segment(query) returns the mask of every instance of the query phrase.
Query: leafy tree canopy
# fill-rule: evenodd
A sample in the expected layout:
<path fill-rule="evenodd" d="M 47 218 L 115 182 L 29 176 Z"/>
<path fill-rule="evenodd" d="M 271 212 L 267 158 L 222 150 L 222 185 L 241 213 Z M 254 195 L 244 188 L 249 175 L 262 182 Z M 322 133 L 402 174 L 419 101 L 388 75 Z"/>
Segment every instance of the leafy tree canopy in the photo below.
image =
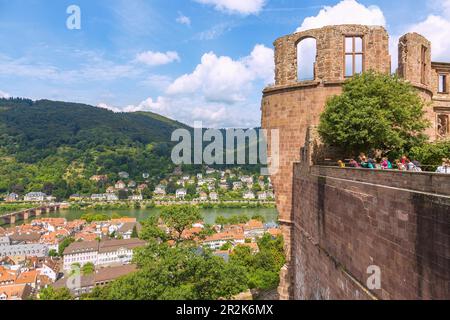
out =
<path fill-rule="evenodd" d="M 67 288 L 56 289 L 50 286 L 49 287 L 42 289 L 39 294 L 39 299 L 42 300 L 56 300 L 60 301 L 65 300 L 71 300 L 74 298 L 71 294 L 69 289 Z"/>
<path fill-rule="evenodd" d="M 326 108 L 320 119 L 319 133 L 325 143 L 356 153 L 379 149 L 387 152 L 408 150 L 412 147 L 426 141 L 426 136 L 422 133 L 429 125 L 428 121 L 424 119 L 424 102 L 412 86 L 396 76 L 368 72 L 361 75 L 357 75 L 344 84 L 342 95 L 331 97 L 327 103 Z"/>
<path fill-rule="evenodd" d="M 450 141 L 441 141 L 434 143 L 425 144 L 418 146 L 412 148 L 409 154 L 412 159 L 417 160 L 424 166 L 429 166 L 426 168 L 433 171 L 442 164 L 442 159 L 450 157 Z"/>
<path fill-rule="evenodd" d="M 94 291 L 91 298 L 110 300 L 203 300 L 223 298 L 229 298 L 245 290 L 245 271 L 243 267 L 230 264 L 206 251 L 199 252 L 196 248 L 187 246 L 177 247 L 168 247 L 164 245 L 153 244 L 144 249 L 140 250 L 135 259 L 137 264 L 141 267 L 139 271 L 115 281 L 103 289 Z"/>
<path fill-rule="evenodd" d="M 63 253 L 66 248 L 72 243 L 75 242 L 75 239 L 71 237 L 67 237 L 69 238 L 65 238 L 62 242 L 61 241 L 58 247 L 58 252 L 59 256 L 63 256 Z"/>
<path fill-rule="evenodd" d="M 200 221 L 202 218 L 198 207 L 190 205 L 176 205 L 170 206 L 164 208 L 161 213 L 161 217 L 169 228 L 174 230 L 176 233 L 174 236 L 174 240 L 178 242 L 182 240 L 183 233 L 185 230 L 191 228 L 193 223 Z"/>
<path fill-rule="evenodd" d="M 91 262 L 87 262 L 81 269 L 81 273 L 84 275 L 89 275 L 94 273 L 95 271 L 95 265 Z"/>

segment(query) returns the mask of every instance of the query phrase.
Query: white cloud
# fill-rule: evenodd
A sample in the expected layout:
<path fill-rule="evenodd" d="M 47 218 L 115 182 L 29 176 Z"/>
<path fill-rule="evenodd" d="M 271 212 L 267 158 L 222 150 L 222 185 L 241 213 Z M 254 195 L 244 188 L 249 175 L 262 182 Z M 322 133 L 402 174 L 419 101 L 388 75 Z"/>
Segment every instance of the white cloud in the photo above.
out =
<path fill-rule="evenodd" d="M 116 113 L 127 112 L 150 111 L 156 112 L 162 114 L 166 112 L 167 106 L 165 102 L 165 98 L 159 96 L 155 102 L 151 97 L 147 99 L 136 105 L 128 105 L 122 108 L 111 105 L 103 102 L 96 105 L 99 108 L 106 109 L 112 111 Z"/>
<path fill-rule="evenodd" d="M 180 12 L 177 14 L 179 14 L 176 20 L 177 23 L 189 26 L 191 26 L 191 19 L 188 17 L 184 15 Z"/>
<path fill-rule="evenodd" d="M 414 25 L 408 28 L 408 32 L 416 32 L 422 35 L 432 42 L 432 56 L 433 60 L 448 61 L 450 56 L 450 17 L 446 18 L 443 16 L 433 15 L 429 15 L 425 20 Z"/>
<path fill-rule="evenodd" d="M 324 6 L 317 15 L 305 18 L 300 27 L 297 28 L 296 32 L 299 32 L 311 29 L 320 28 L 329 25 L 356 24 L 371 25 L 377 25 L 386 26 L 386 20 L 382 11 L 378 6 L 366 6 L 355 0 L 343 0 L 333 6 Z M 311 41 L 305 41 L 301 43 L 302 46 L 298 53 L 299 55 L 299 61 L 303 61 L 299 69 L 299 73 L 300 79 L 310 79 L 313 73 L 312 65 L 315 60 L 315 43 Z"/>
<path fill-rule="evenodd" d="M 226 23 L 222 23 L 212 26 L 211 28 L 204 31 L 198 33 L 194 36 L 194 40 L 201 40 L 199 41 L 208 40 L 213 40 L 219 37 L 225 33 L 231 30 L 232 30 L 235 25 L 233 22 L 224 22 Z"/>
<path fill-rule="evenodd" d="M 212 5 L 216 8 L 214 9 L 221 11 L 232 14 L 239 14 L 243 15 L 258 14 L 262 10 L 266 3 L 266 0 L 195 0 L 195 1 L 203 4 Z"/>
<path fill-rule="evenodd" d="M 297 30 L 297 32 L 316 28 L 320 28 L 329 25 L 352 24 L 377 25 L 386 26 L 386 20 L 382 11 L 378 6 L 365 6 L 359 3 L 355 0 L 343 0 L 334 6 L 326 6 L 315 16 L 305 18 L 302 24 Z"/>
<path fill-rule="evenodd" d="M 96 107 L 109 110 L 117 113 L 119 112 L 123 112 L 124 111 L 119 108 L 115 107 L 105 103 L 100 103 L 96 105 L 98 106 Z"/>
<path fill-rule="evenodd" d="M 0 91 L 0 98 L 5 98 L 7 99 L 11 97 L 10 94 L 7 93 L 1 90 Z"/>
<path fill-rule="evenodd" d="M 264 80 L 268 85 L 274 81 L 274 50 L 258 43 L 254 48 L 250 55 L 250 56 L 244 58 L 242 61 L 247 67 L 256 77 Z"/>
<path fill-rule="evenodd" d="M 390 37 L 390 48 L 392 59 L 393 71 L 398 67 L 398 42 L 401 35 L 411 32 L 419 33 L 431 41 L 432 49 L 432 59 L 436 61 L 449 61 L 450 53 L 450 42 L 447 40 L 450 39 L 450 0 L 429 0 L 428 3 L 434 13 L 429 15 L 423 20 L 411 25 L 406 26 L 397 34 Z"/>
<path fill-rule="evenodd" d="M 168 87 L 165 94 L 154 99 L 149 98 L 136 105 L 130 105 L 120 110 L 125 112 L 144 111 L 151 111 L 185 123 L 191 125 L 196 121 L 202 121 L 204 126 L 217 128 L 228 127 L 249 127 L 258 126 L 260 122 L 259 111 L 260 107 L 259 103 L 260 95 L 257 94 L 266 82 L 273 82 L 274 74 L 274 55 L 273 50 L 262 45 L 257 44 L 248 56 L 235 60 L 227 56 L 218 56 L 212 52 L 204 54 L 201 60 L 192 73 L 184 75 L 174 80 Z M 112 111 L 118 108 L 108 107 Z"/>
<path fill-rule="evenodd" d="M 19 77 L 23 77 L 27 79 L 47 80 L 67 83 L 93 81 L 105 81 L 122 78 L 130 78 L 138 76 L 144 71 L 138 68 L 131 63 L 120 64 L 104 59 L 99 55 L 86 55 L 86 61 L 76 68 L 65 70 L 56 66 L 37 62 L 29 58 L 18 58 L 16 59 L 0 54 L 0 76 Z"/>
<path fill-rule="evenodd" d="M 136 57 L 136 61 L 146 64 L 150 66 L 156 66 L 168 64 L 176 61 L 180 61 L 180 58 L 177 52 L 173 51 L 169 51 L 165 53 L 160 52 L 146 51 L 148 52 L 143 52 L 138 54 Z"/>
<path fill-rule="evenodd" d="M 450 0 L 444 0 L 443 2 L 442 0 L 443 12 L 445 16 L 450 18 Z"/>
<path fill-rule="evenodd" d="M 214 128 L 235 127 L 240 127 L 247 128 L 259 125 L 259 118 L 255 117 L 255 110 L 258 110 L 258 106 L 246 104 L 247 102 L 242 104 L 230 105 L 223 103 L 206 101 L 202 96 L 188 96 L 180 97 L 160 96 L 155 99 L 149 98 L 136 105 L 130 105 L 120 110 L 120 112 L 128 112 L 145 111 L 154 112 L 159 114 L 179 121 L 187 124 L 193 126 L 195 121 L 201 121 L 204 127 Z M 115 108 L 108 108 L 115 111 Z"/>
<path fill-rule="evenodd" d="M 164 97 L 158 97 L 156 101 L 155 102 L 152 98 L 148 98 L 137 105 L 129 105 L 122 111 L 128 112 L 147 111 L 151 111 L 162 114 L 162 113 L 166 112 L 167 105 L 166 101 Z"/>
<path fill-rule="evenodd" d="M 167 90 L 167 94 L 172 95 L 181 95 L 197 93 L 201 93 L 207 101 L 233 103 L 245 100 L 251 89 L 254 81 L 259 80 L 269 82 L 273 81 L 274 64 L 273 57 L 273 50 L 261 45 L 256 45 L 250 55 L 239 60 L 235 60 L 226 56 L 218 56 L 212 52 L 203 55 L 200 63 L 191 74 L 185 74 L 174 81 Z"/>

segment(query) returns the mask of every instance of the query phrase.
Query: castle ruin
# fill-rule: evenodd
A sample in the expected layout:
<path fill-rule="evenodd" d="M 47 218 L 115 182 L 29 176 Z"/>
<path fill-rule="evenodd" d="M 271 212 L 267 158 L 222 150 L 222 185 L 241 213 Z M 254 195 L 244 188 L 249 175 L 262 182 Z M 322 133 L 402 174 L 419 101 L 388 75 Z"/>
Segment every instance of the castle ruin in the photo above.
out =
<path fill-rule="evenodd" d="M 369 70 L 391 74 L 391 57 L 389 51 L 389 35 L 382 26 L 340 25 L 299 32 L 275 40 L 275 84 L 264 89 L 262 103 L 262 128 L 267 129 L 279 129 L 279 169 L 272 176 L 288 260 L 281 272 L 280 297 L 286 299 L 431 299 L 450 298 L 449 279 L 450 225 L 450 178 L 431 173 L 403 174 L 396 172 L 375 172 L 314 166 L 308 160 L 313 148 L 308 129 L 318 124 L 328 98 L 341 93 L 343 83 L 351 76 Z M 426 133 L 432 141 L 450 138 L 450 63 L 431 61 L 432 43 L 417 33 L 409 33 L 400 38 L 398 75 L 412 84 L 427 103 L 426 116 L 431 124 Z M 299 76 L 298 46 L 305 40 L 315 41 L 316 53 L 312 77 L 306 80 Z M 382 273 L 382 288 L 373 289 L 367 287 L 367 268 L 379 266 Z M 271 142 L 269 137 L 268 150 L 271 155 Z"/>

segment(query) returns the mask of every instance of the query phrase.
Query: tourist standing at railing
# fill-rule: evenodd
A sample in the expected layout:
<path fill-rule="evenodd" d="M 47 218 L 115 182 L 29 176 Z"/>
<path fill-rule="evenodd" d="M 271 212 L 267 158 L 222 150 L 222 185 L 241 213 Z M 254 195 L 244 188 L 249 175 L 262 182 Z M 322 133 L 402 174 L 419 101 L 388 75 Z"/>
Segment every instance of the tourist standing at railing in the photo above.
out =
<path fill-rule="evenodd" d="M 360 167 L 365 168 L 369 168 L 369 164 L 366 156 L 364 153 L 361 153 L 358 158 Z"/>
<path fill-rule="evenodd" d="M 359 168 L 360 166 L 358 162 L 354 159 L 351 159 L 349 163 L 349 166 L 353 168 Z"/>
<path fill-rule="evenodd" d="M 417 161 L 412 161 L 408 159 L 407 168 L 408 171 L 418 172 L 422 172 L 422 169 L 420 167 L 420 163 Z"/>
<path fill-rule="evenodd" d="M 389 162 L 388 158 L 384 157 L 383 159 L 382 157 L 381 168 L 384 170 L 392 169 L 392 165 L 390 161 Z"/>
<path fill-rule="evenodd" d="M 436 171 L 437 173 L 446 174 L 450 174 L 450 160 L 448 159 L 443 159 L 443 161 L 442 166 L 438 167 L 437 171 Z"/>
<path fill-rule="evenodd" d="M 402 171 L 406 171 L 407 169 L 406 164 L 405 166 L 402 162 L 402 160 L 396 160 L 396 166 L 398 169 L 398 170 Z"/>
<path fill-rule="evenodd" d="M 377 169 L 377 162 L 373 159 L 369 158 L 367 164 L 368 162 L 368 168 L 371 169 Z"/>
<path fill-rule="evenodd" d="M 403 155 L 400 160 L 401 164 L 406 167 L 409 161 L 409 159 L 404 155 Z"/>

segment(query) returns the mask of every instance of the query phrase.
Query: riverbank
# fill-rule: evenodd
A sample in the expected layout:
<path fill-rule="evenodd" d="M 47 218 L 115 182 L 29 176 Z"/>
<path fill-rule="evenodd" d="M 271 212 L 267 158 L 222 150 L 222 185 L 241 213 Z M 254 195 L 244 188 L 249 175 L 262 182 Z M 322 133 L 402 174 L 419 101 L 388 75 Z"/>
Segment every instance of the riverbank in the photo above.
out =
<path fill-rule="evenodd" d="M 94 214 L 99 213 L 111 216 L 116 215 L 134 217 L 139 221 L 143 221 L 150 216 L 158 215 L 161 211 L 168 203 L 157 205 L 150 201 L 145 201 L 138 203 L 130 202 L 108 203 L 71 203 L 61 211 L 51 212 L 41 216 L 44 217 L 60 217 L 65 218 L 69 221 L 80 219 L 83 214 L 90 213 Z M 267 222 L 278 222 L 278 213 L 274 205 L 265 203 L 252 202 L 226 203 L 203 203 L 199 204 L 202 215 L 207 223 L 214 223 L 216 218 L 220 216 L 227 218 L 237 215 L 245 215 L 249 217 L 256 215 L 263 216 Z M 30 204 L 19 203 L 13 206 L 8 206 L 9 210 L 1 213 L 5 214 L 23 209 L 33 208 L 43 204 L 32 203 Z M 33 218 L 26 220 L 17 220 L 15 225 L 19 225 L 30 222 Z"/>
<path fill-rule="evenodd" d="M 79 219 L 86 214 L 99 214 L 106 215 L 111 217 L 116 216 L 120 216 L 136 218 L 139 221 L 143 221 L 152 216 L 156 216 L 160 214 L 163 208 L 164 207 L 152 207 L 154 208 L 138 209 L 133 208 L 115 209 L 89 209 L 81 210 L 71 209 L 63 210 L 46 215 L 46 217 L 53 217 L 64 218 L 70 221 Z M 214 224 L 217 217 L 221 216 L 228 219 L 236 215 L 243 216 L 252 217 L 256 215 L 262 216 L 266 222 L 278 222 L 278 213 L 276 209 L 270 208 L 227 208 L 223 209 L 217 208 L 201 208 L 200 212 L 205 222 L 209 224 Z"/>
<path fill-rule="evenodd" d="M 0 214 L 7 213 L 9 213 L 22 210 L 23 209 L 28 209 L 33 208 L 37 206 L 37 204 L 30 203 L 26 202 L 0 202 Z"/>
<path fill-rule="evenodd" d="M 275 202 L 267 201 L 256 201 L 234 200 L 232 201 L 222 201 L 218 202 L 208 201 L 201 202 L 195 201 L 141 201 L 137 202 L 133 201 L 107 202 L 71 202 L 69 206 L 70 209 L 81 210 L 87 210 L 91 209 L 100 210 L 107 210 L 140 209 L 158 208 L 173 205 L 195 205 L 205 209 L 236 209 L 259 208 L 266 208 L 275 209 L 276 206 Z"/>

